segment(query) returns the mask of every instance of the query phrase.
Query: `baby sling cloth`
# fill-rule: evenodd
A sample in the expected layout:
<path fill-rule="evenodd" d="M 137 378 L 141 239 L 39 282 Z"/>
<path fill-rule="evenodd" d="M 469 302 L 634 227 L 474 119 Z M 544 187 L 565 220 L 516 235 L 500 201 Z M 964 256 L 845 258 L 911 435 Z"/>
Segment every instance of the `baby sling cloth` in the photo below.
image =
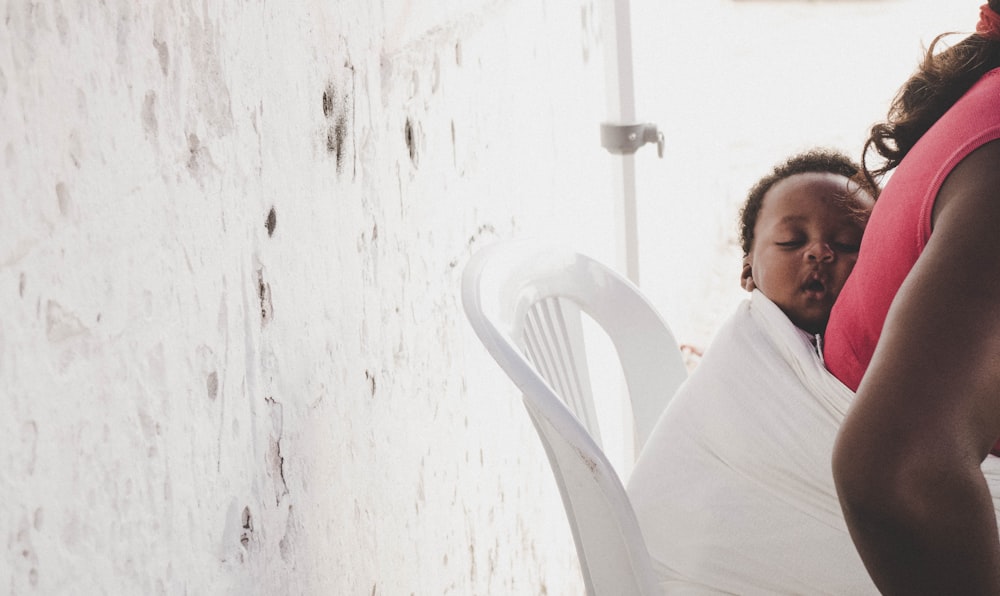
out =
<path fill-rule="evenodd" d="M 877 594 L 848 534 L 833 484 L 830 460 L 836 434 L 854 394 L 827 371 L 809 335 L 796 328 L 778 307 L 756 290 L 721 328 L 699 364 L 668 405 L 638 459 L 627 488 L 665 594 Z M 1000 511 L 1000 458 L 988 457 L 982 467 L 994 497 L 994 508 Z"/>

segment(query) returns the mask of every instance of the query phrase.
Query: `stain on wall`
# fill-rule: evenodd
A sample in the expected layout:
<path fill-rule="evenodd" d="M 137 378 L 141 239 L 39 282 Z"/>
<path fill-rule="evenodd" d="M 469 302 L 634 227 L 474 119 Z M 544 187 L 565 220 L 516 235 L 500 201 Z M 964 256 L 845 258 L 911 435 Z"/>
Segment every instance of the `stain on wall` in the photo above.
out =
<path fill-rule="evenodd" d="M 356 74 L 354 66 L 349 62 L 345 62 L 337 72 L 336 80 L 328 82 L 322 94 L 322 111 L 326 121 L 326 150 L 335 160 L 337 174 L 342 174 L 349 159 L 353 162 L 353 150 L 354 142 L 353 133 Z M 356 173 L 352 165 L 352 175 Z"/>
<path fill-rule="evenodd" d="M 216 371 L 212 371 L 206 378 L 206 390 L 208 398 L 212 400 L 217 399 L 219 390 L 218 374 Z"/>
<path fill-rule="evenodd" d="M 345 103 L 344 98 L 338 95 L 337 90 L 331 82 L 323 93 L 323 112 L 328 121 L 328 126 L 326 136 L 326 150 L 335 157 L 338 174 L 342 172 L 345 146 L 347 139 L 347 118 L 344 107 Z"/>
<path fill-rule="evenodd" d="M 257 269 L 257 295 L 259 302 L 261 327 L 266 326 L 272 319 L 274 314 L 272 301 L 270 284 L 265 280 L 263 269 Z"/>
<path fill-rule="evenodd" d="M 266 217 L 265 222 L 265 228 L 269 237 L 273 236 L 274 232 L 277 222 L 276 212 L 274 207 L 271 207 Z"/>
<path fill-rule="evenodd" d="M 254 534 L 253 517 L 250 511 L 249 507 L 244 507 L 241 517 L 241 526 L 242 531 L 240 535 L 240 542 L 244 549 L 249 549 Z"/>
<path fill-rule="evenodd" d="M 419 152 L 418 145 L 419 141 L 418 136 L 418 130 L 410 119 L 407 117 L 404 127 L 404 140 L 409 158 L 414 167 L 419 166 Z"/>

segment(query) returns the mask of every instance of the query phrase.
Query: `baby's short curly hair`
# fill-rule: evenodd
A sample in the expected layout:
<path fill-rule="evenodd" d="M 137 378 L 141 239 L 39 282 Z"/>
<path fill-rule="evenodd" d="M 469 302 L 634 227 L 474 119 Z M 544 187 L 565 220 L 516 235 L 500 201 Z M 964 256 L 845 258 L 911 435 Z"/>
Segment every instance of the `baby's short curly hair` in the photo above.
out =
<path fill-rule="evenodd" d="M 754 230 L 765 195 L 775 184 L 796 174 L 811 173 L 831 173 L 844 176 L 857 185 L 858 190 L 869 193 L 876 200 L 880 189 L 868 181 L 863 174 L 860 166 L 840 151 L 824 148 L 815 148 L 793 156 L 776 166 L 770 173 L 759 180 L 750 190 L 739 215 L 740 241 L 744 256 L 749 255 L 754 239 Z M 856 212 L 859 219 L 863 220 L 867 218 L 869 211 L 856 201 L 853 194 L 844 197 L 845 205 Z"/>

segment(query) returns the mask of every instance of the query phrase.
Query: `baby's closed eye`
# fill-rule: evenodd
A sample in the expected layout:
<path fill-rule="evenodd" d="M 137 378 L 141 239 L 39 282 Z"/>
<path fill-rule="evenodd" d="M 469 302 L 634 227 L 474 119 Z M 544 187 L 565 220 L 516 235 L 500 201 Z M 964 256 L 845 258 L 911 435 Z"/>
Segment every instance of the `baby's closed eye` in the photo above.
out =
<path fill-rule="evenodd" d="M 798 247 L 803 245 L 806 240 L 798 238 L 792 238 L 794 239 L 785 240 L 776 242 L 776 245 L 782 247 Z"/>

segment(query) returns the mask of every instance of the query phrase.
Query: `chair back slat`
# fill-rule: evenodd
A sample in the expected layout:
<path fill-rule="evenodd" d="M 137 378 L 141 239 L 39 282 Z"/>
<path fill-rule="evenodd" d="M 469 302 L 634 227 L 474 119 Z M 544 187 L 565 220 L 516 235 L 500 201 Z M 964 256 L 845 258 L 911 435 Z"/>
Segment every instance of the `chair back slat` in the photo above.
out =
<path fill-rule="evenodd" d="M 584 583 L 590 596 L 633 594 L 653 596 L 658 590 L 648 552 L 622 481 L 603 451 L 588 367 L 582 319 L 585 313 L 612 340 L 628 389 L 633 417 L 633 443 L 640 449 L 655 421 L 686 374 L 677 344 L 665 322 L 635 286 L 612 270 L 580 254 L 533 242 L 513 241 L 491 245 L 473 256 L 463 272 L 462 301 L 469 322 L 491 355 L 521 391 L 524 404 L 542 441 L 561 495 L 581 565 Z"/>
<path fill-rule="evenodd" d="M 571 301 L 557 297 L 547 297 L 538 301 L 529 308 L 526 321 L 525 334 L 532 339 L 525 347 L 528 354 L 543 364 L 538 367 L 539 372 L 553 388 L 562 400 L 600 446 L 601 436 L 586 359 L 586 346 L 583 339 L 580 309 Z"/>

